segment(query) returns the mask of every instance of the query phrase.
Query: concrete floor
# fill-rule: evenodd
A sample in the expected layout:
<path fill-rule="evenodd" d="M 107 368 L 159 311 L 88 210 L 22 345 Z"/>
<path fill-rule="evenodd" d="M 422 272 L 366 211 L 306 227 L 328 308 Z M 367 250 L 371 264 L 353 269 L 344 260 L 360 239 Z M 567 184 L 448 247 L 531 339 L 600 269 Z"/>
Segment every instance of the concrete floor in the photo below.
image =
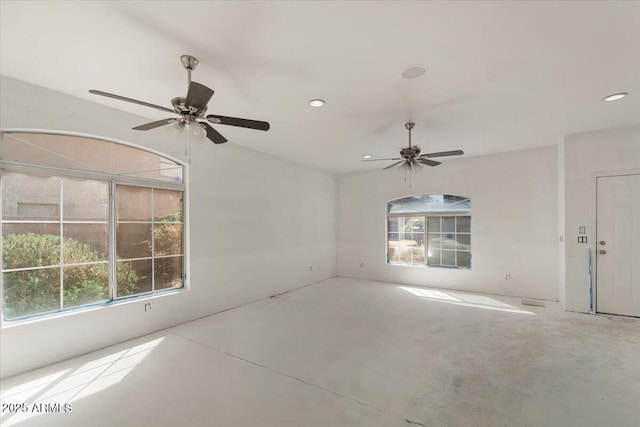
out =
<path fill-rule="evenodd" d="M 2 413 L 2 426 L 297 426 L 537 426 L 640 426 L 640 321 L 635 319 L 595 316 L 563 312 L 556 303 L 548 303 L 546 308 L 523 306 L 518 299 L 337 278 L 121 344 L 3 381 L 1 403 L 27 402 L 28 413 Z M 71 413 L 33 413 L 33 402 L 72 403 Z"/>

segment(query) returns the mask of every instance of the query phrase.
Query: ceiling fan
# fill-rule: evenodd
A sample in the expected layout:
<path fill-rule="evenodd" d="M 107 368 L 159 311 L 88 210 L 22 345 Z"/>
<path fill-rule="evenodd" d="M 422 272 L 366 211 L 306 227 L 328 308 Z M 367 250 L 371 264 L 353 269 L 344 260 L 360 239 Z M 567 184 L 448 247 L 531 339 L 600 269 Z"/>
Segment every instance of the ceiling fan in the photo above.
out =
<path fill-rule="evenodd" d="M 412 146 L 411 141 L 411 132 L 415 125 L 415 123 L 409 122 L 404 124 L 409 133 L 409 146 L 400 150 L 400 157 L 396 158 L 376 159 L 366 159 L 362 161 L 379 161 L 383 160 L 388 161 L 396 161 L 383 169 L 390 169 L 400 164 L 400 168 L 406 171 L 419 172 L 425 164 L 426 165 L 434 167 L 441 164 L 440 162 L 432 160 L 429 158 L 440 157 L 462 155 L 465 153 L 461 150 L 455 150 L 423 154 L 421 155 L 421 148 L 417 145 Z"/>
<path fill-rule="evenodd" d="M 211 123 L 241 127 L 266 131 L 271 127 L 268 122 L 231 117 L 216 115 L 205 115 L 208 103 L 214 93 L 212 89 L 191 80 L 191 72 L 197 66 L 198 61 L 195 57 L 188 55 L 182 55 L 180 59 L 188 74 L 188 89 L 186 97 L 176 97 L 171 99 L 172 109 L 157 105 L 97 90 L 89 90 L 90 93 L 137 104 L 170 113 L 178 114 L 180 118 L 168 118 L 134 127 L 133 130 L 150 130 L 161 126 L 178 123 L 189 127 L 193 126 L 196 134 L 202 129 L 206 132 L 206 137 L 216 144 L 226 143 L 227 139 L 206 122 L 200 120 L 206 120 Z"/>

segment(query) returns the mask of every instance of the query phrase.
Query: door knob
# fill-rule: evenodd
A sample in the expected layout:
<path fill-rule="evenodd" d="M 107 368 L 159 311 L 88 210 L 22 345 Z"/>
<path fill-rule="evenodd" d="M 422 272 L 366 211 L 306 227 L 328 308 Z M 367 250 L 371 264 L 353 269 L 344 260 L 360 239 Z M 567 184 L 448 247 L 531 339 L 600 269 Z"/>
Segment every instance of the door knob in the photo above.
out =
<path fill-rule="evenodd" d="M 602 240 L 598 243 L 603 246 L 607 243 L 603 240 Z"/>
<path fill-rule="evenodd" d="M 605 250 L 599 250 L 599 254 L 603 255 L 607 253 L 606 252 Z"/>

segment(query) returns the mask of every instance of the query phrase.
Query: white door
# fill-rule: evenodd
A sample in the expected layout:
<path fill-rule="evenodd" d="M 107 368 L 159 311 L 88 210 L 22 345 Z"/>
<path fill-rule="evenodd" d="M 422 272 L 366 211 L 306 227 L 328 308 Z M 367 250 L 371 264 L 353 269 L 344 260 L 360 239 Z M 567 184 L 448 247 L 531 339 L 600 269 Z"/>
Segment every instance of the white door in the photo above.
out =
<path fill-rule="evenodd" d="M 640 175 L 625 175 L 627 176 L 601 177 L 597 179 L 597 227 L 596 256 L 597 278 L 596 287 L 597 291 L 596 308 L 597 312 L 640 317 Z"/>

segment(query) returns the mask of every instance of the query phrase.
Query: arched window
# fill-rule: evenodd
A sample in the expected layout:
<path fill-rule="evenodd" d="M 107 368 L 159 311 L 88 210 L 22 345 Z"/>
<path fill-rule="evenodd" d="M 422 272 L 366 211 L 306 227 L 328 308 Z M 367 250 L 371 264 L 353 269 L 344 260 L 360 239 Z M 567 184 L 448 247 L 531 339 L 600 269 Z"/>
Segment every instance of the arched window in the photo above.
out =
<path fill-rule="evenodd" d="M 2 311 L 4 320 L 17 320 L 32 316 L 52 313 L 180 288 L 184 287 L 185 275 L 184 198 L 183 165 L 156 153 L 118 143 L 98 139 L 59 134 L 3 132 L 1 140 L 0 172 L 2 199 Z"/>
<path fill-rule="evenodd" d="M 452 195 L 415 195 L 394 200 L 387 202 L 387 262 L 391 264 L 406 265 L 425 265 L 437 267 L 466 268 L 471 268 L 471 207 L 469 198 Z"/>

